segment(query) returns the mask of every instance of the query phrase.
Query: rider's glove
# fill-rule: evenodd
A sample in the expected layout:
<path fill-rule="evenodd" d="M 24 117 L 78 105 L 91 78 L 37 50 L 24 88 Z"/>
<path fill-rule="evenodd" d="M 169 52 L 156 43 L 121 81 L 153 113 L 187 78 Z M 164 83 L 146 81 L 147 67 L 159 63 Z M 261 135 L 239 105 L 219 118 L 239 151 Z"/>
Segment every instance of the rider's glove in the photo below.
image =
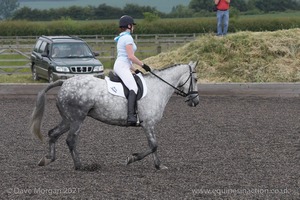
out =
<path fill-rule="evenodd" d="M 141 73 L 141 71 L 137 69 L 133 72 L 135 72 L 135 74 Z"/>
<path fill-rule="evenodd" d="M 148 65 L 144 64 L 143 63 L 142 67 L 145 71 L 150 72 L 151 72 L 151 69 Z"/>

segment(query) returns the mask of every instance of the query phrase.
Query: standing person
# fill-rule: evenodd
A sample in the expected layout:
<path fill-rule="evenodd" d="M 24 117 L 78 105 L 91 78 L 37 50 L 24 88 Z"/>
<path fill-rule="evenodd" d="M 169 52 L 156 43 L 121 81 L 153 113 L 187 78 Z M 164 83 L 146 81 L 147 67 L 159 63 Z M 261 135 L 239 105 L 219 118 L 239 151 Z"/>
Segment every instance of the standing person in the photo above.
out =
<path fill-rule="evenodd" d="M 229 22 L 229 12 L 230 0 L 214 0 L 214 1 L 217 6 L 217 36 L 224 36 L 227 34 Z"/>
<path fill-rule="evenodd" d="M 120 18 L 119 23 L 120 30 L 121 32 L 118 37 L 114 38 L 117 43 L 117 58 L 114 64 L 114 71 L 122 80 L 125 85 L 129 90 L 128 103 L 128 109 L 127 126 L 136 126 L 137 122 L 137 116 L 135 111 L 136 105 L 136 97 L 138 88 L 134 78 L 131 71 L 137 73 L 140 71 L 134 67 L 133 63 L 138 65 L 142 67 L 145 71 L 151 71 L 150 67 L 138 59 L 134 54 L 137 49 L 137 47 L 131 35 L 134 30 L 134 25 L 136 25 L 132 17 L 127 15 L 125 15 Z"/>

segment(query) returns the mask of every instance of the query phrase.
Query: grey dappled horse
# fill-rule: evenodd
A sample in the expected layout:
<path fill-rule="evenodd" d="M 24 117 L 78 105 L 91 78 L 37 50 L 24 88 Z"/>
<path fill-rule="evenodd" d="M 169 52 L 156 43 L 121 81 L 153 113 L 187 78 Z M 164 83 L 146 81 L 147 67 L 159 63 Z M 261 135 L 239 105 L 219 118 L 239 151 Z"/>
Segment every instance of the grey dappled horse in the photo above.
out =
<path fill-rule="evenodd" d="M 45 96 L 47 91 L 54 87 L 61 86 L 57 96 L 57 107 L 62 118 L 61 122 L 54 128 L 48 132 L 49 140 L 49 152 L 45 157 L 40 160 L 39 165 L 44 166 L 52 162 L 56 159 L 55 152 L 55 144 L 58 138 L 67 131 L 69 131 L 66 141 L 74 162 L 75 169 L 81 169 L 81 163 L 76 147 L 77 139 L 81 126 L 86 116 L 88 116 L 105 123 L 113 125 L 126 126 L 127 122 L 127 99 L 110 94 L 107 89 L 106 81 L 92 76 L 79 76 L 65 80 L 59 80 L 50 84 L 38 93 L 36 105 L 32 115 L 30 131 L 43 141 L 43 137 L 40 130 L 45 107 Z M 161 120 L 166 105 L 174 92 L 175 91 L 186 98 L 186 101 L 189 106 L 196 106 L 199 102 L 196 73 L 195 71 L 197 63 L 190 62 L 189 64 L 184 64 L 176 65 L 160 70 L 155 70 L 149 74 L 143 75 L 148 88 L 148 92 L 146 96 L 138 101 L 138 117 L 142 121 L 141 125 L 145 132 L 149 145 L 149 149 L 143 152 L 133 154 L 127 158 L 127 164 L 129 164 L 142 159 L 152 153 L 156 169 L 165 169 L 166 167 L 162 165 L 157 155 L 157 143 L 155 133 L 155 124 Z"/>

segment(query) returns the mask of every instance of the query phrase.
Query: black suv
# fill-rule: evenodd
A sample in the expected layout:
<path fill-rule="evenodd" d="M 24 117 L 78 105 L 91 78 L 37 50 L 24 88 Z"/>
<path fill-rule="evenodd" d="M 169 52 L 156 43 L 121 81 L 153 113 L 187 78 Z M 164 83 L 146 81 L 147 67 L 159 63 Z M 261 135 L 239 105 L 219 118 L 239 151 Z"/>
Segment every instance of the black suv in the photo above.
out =
<path fill-rule="evenodd" d="M 90 74 L 100 78 L 104 78 L 104 69 L 102 63 L 98 59 L 94 58 L 100 54 L 93 52 L 87 44 L 81 39 L 77 37 L 63 36 L 41 36 L 37 41 L 31 54 L 31 66 L 32 76 L 35 81 L 41 78 L 47 79 L 50 83 L 58 79 L 66 79 L 74 76 Z"/>

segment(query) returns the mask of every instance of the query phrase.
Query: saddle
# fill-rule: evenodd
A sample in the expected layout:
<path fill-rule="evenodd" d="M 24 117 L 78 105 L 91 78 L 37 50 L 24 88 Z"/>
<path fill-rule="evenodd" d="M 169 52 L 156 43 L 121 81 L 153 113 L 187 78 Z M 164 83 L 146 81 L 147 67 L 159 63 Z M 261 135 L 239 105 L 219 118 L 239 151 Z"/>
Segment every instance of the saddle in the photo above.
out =
<path fill-rule="evenodd" d="M 115 74 L 111 71 L 110 71 L 107 78 L 107 76 L 106 75 L 105 79 L 107 83 L 108 89 L 109 92 L 114 95 L 121 96 L 128 99 L 129 89 L 128 89 L 120 78 L 120 77 Z M 135 74 L 133 75 L 135 80 L 137 84 L 138 89 L 137 96 L 137 100 L 141 99 L 142 98 L 146 95 L 147 91 L 147 88 L 143 77 L 141 73 L 137 74 Z"/>

